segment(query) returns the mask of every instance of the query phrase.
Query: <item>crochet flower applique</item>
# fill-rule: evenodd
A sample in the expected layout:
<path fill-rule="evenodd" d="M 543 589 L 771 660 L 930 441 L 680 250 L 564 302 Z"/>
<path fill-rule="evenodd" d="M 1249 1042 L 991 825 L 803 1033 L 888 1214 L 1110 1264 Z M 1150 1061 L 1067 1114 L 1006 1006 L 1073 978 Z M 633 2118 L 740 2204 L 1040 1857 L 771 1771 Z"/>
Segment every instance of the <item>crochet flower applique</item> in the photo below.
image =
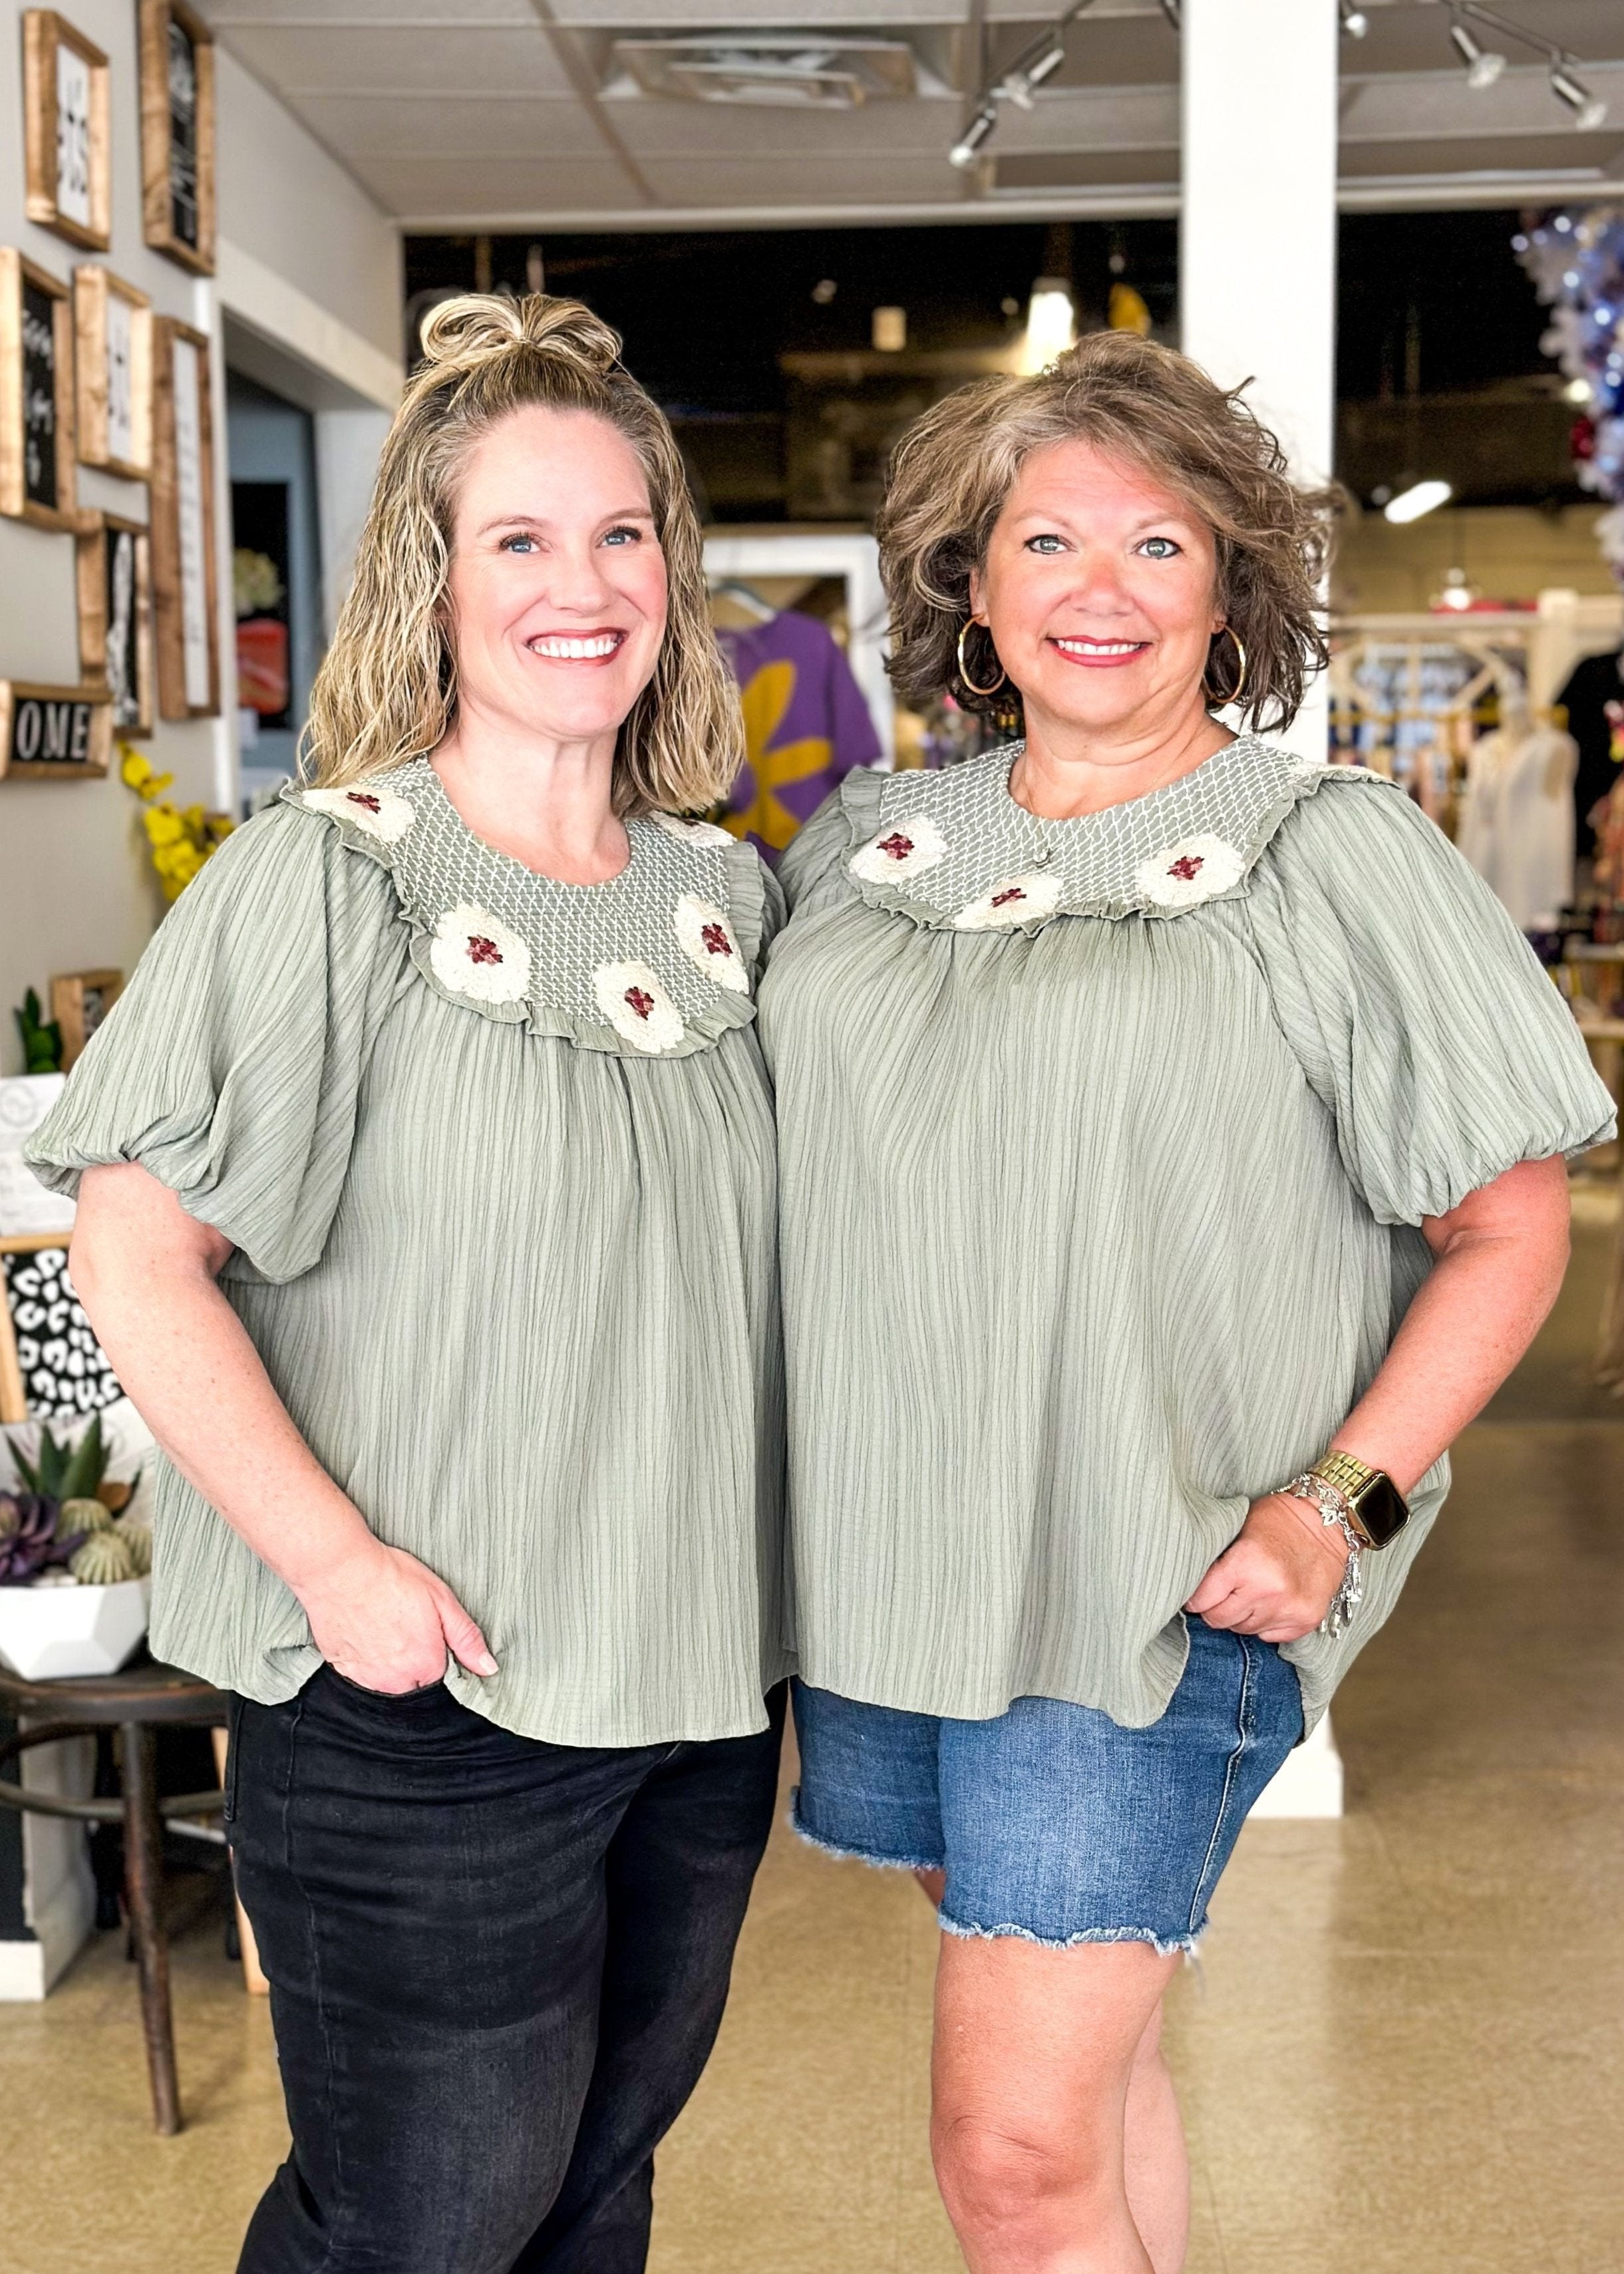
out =
<path fill-rule="evenodd" d="M 1056 874 L 1035 871 L 1004 880 L 985 895 L 961 909 L 952 920 L 959 930 L 985 930 L 1002 929 L 1049 917 L 1059 906 L 1064 895 L 1064 879 Z"/>
<path fill-rule="evenodd" d="M 656 974 L 642 961 L 628 960 L 599 965 L 593 975 L 593 990 L 599 1009 L 616 1032 L 640 1051 L 654 1054 L 671 1050 L 684 1041 L 685 1028 L 681 1015 Z"/>
<path fill-rule="evenodd" d="M 485 910 L 464 904 L 444 913 L 438 920 L 429 950 L 430 963 L 434 975 L 447 990 L 476 1002 L 500 1005 L 518 1001 L 528 994 L 530 973 L 530 953 L 524 940 Z"/>
<path fill-rule="evenodd" d="M 383 844 L 395 845 L 411 829 L 416 817 L 412 802 L 395 793 L 365 782 L 348 787 L 304 789 L 300 801 L 308 808 L 347 822 Z"/>
<path fill-rule="evenodd" d="M 1152 905 L 1172 909 L 1188 908 L 1230 890 L 1241 878 L 1245 865 L 1241 853 L 1215 835 L 1203 833 L 1169 846 L 1140 863 L 1135 877 L 1139 890 Z"/>
<path fill-rule="evenodd" d="M 690 892 L 680 895 L 674 912 L 673 927 L 679 945 L 697 967 L 719 985 L 739 994 L 749 993 L 749 977 L 730 922 L 722 909 Z"/>
<path fill-rule="evenodd" d="M 917 816 L 892 824 L 857 852 L 849 862 L 850 873 L 865 882 L 883 885 L 924 871 L 943 860 L 947 844 L 938 826 L 926 816 Z"/>
<path fill-rule="evenodd" d="M 724 847 L 731 846 L 736 841 L 729 832 L 715 824 L 693 820 L 662 811 L 650 812 L 649 819 L 669 836 L 696 846 Z"/>

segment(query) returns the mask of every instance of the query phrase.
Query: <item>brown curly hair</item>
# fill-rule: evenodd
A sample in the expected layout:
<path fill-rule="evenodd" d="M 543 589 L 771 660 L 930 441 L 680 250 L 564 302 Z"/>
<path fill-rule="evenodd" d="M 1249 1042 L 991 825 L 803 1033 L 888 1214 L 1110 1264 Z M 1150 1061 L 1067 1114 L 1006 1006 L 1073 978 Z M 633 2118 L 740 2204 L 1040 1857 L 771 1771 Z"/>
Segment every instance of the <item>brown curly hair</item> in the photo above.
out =
<path fill-rule="evenodd" d="M 483 434 L 512 411 L 532 404 L 592 413 L 616 428 L 635 449 L 644 473 L 668 576 L 667 623 L 654 673 L 620 730 L 612 787 L 617 812 L 632 816 L 656 808 L 700 812 L 726 796 L 745 758 L 740 698 L 710 629 L 701 537 L 679 451 L 664 414 L 620 363 L 620 336 L 581 302 L 544 296 L 462 295 L 435 308 L 423 330 L 424 363 L 410 382 L 384 447 L 373 496 L 358 547 L 355 579 L 312 691 L 303 763 L 307 775 L 325 786 L 353 783 L 437 747 L 457 718 L 457 665 L 444 606 L 458 479 L 466 456 Z"/>
<path fill-rule="evenodd" d="M 970 613 L 970 574 L 983 565 L 993 529 L 1026 456 L 1054 443 L 1078 438 L 1143 469 L 1192 507 L 1214 532 L 1217 560 L 1216 604 L 1247 653 L 1243 714 L 1259 728 L 1288 725 L 1301 705 L 1307 680 L 1328 660 L 1320 595 L 1340 491 L 1295 483 L 1280 443 L 1242 399 L 1243 389 L 1223 390 L 1192 359 L 1132 332 L 1092 333 L 1036 377 L 996 376 L 962 387 L 925 412 L 894 451 L 876 529 L 891 618 L 891 676 L 900 697 L 916 703 L 949 692 L 966 710 L 1004 712 L 1019 693 L 1007 685 L 979 696 L 960 674 L 957 644 Z M 1238 675 L 1233 644 L 1221 630 L 1213 640 L 1203 682 L 1203 697 L 1213 709 L 1234 700 Z M 982 627 L 966 642 L 969 671 L 984 684 L 998 674 L 989 636 Z"/>

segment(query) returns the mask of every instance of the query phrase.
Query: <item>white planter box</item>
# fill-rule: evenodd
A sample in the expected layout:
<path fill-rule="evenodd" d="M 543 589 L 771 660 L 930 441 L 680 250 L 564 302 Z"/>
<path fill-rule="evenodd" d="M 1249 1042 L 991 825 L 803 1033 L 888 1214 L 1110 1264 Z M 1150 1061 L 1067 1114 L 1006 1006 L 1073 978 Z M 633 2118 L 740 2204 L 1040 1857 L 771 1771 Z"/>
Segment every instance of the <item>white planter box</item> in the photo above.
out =
<path fill-rule="evenodd" d="M 19 1676 L 30 1680 L 116 1673 L 132 1658 L 147 1630 L 151 1580 L 144 1577 L 106 1585 L 0 1586 L 0 1660 Z"/>

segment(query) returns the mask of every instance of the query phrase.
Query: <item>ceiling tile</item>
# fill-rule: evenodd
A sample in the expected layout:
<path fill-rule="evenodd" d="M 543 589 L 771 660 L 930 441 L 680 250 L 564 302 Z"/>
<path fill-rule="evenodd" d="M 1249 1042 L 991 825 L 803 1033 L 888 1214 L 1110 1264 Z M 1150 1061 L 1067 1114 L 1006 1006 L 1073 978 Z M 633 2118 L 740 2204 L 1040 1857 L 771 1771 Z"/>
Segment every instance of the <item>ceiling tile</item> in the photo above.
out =
<path fill-rule="evenodd" d="M 329 148 L 342 149 L 349 162 L 400 155 L 446 159 L 604 155 L 606 148 L 587 110 L 572 98 L 519 95 L 509 98 L 380 95 L 304 95 L 297 99 L 299 114 Z"/>
<path fill-rule="evenodd" d="M 463 27 L 316 26 L 235 26 L 227 42 L 258 75 L 284 93 L 412 92 L 450 94 L 527 92 L 568 94 L 570 87 L 538 22 L 525 29 L 470 24 Z"/>
<path fill-rule="evenodd" d="M 553 162 L 539 159 L 446 159 L 432 155 L 395 157 L 367 160 L 355 169 L 388 210 L 405 216 L 429 217 L 450 225 L 461 220 L 471 222 L 493 215 L 572 209 L 590 215 L 595 207 L 619 212 L 643 204 L 623 169 L 614 160 L 585 158 Z"/>
<path fill-rule="evenodd" d="M 818 111 L 753 106 L 628 101 L 605 105 L 606 116 L 628 147 L 640 158 L 702 156 L 757 157 L 768 169 L 785 159 L 812 158 L 832 163 L 898 156 L 944 154 L 954 139 L 959 115 L 957 105 L 940 102 L 876 102 L 853 111 Z"/>
<path fill-rule="evenodd" d="M 440 25 L 458 27 L 477 24 L 535 26 L 536 13 L 529 0 L 333 0 L 326 6 L 318 0 L 201 0 L 201 12 L 221 30 L 241 26 L 304 26 L 324 30 L 376 26 L 400 26 L 414 32 L 424 26 Z"/>

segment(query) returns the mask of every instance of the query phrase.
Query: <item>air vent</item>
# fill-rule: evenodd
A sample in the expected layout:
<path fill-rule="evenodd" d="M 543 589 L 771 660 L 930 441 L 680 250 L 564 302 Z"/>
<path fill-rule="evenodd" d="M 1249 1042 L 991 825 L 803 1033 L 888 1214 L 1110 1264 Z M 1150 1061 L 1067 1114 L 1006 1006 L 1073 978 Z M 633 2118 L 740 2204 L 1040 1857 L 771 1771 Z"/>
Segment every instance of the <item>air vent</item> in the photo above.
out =
<path fill-rule="evenodd" d="M 791 32 L 615 40 L 612 53 L 618 73 L 602 91 L 610 96 L 647 96 L 714 103 L 849 110 L 875 101 L 936 91 L 921 84 L 922 74 L 914 50 L 906 41 L 873 39 L 839 40 Z"/>

